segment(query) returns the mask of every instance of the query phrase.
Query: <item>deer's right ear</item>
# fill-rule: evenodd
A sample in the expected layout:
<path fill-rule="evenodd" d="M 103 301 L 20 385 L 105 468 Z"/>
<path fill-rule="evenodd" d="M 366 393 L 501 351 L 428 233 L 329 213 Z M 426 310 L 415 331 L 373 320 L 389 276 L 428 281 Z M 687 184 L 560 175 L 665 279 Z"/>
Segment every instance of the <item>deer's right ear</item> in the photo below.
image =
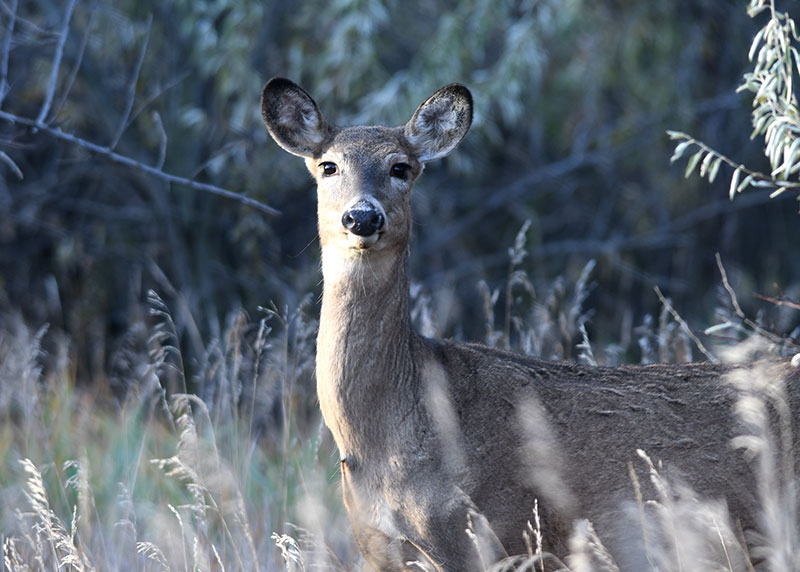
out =
<path fill-rule="evenodd" d="M 273 78 L 265 86 L 262 92 L 261 104 L 263 120 L 271 136 L 282 148 L 291 153 L 303 157 L 312 157 L 325 139 L 328 130 L 328 126 L 315 102 L 303 89 L 293 82 L 284 78 Z"/>

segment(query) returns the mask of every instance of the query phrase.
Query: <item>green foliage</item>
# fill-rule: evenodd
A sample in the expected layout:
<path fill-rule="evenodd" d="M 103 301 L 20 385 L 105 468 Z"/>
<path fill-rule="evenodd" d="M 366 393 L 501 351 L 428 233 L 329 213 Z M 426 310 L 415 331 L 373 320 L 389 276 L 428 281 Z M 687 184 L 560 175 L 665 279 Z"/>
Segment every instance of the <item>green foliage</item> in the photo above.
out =
<path fill-rule="evenodd" d="M 477 112 L 474 127 L 459 150 L 442 163 L 430 165 L 416 187 L 412 275 L 440 318 L 440 334 L 469 340 L 485 337 L 481 280 L 503 309 L 492 329 L 508 338 L 516 329 L 518 285 L 508 289 L 505 250 L 528 219 L 526 271 L 534 294 L 524 302 L 547 309 L 554 276 L 575 279 L 592 259 L 597 285 L 589 295 L 594 314 L 584 322 L 589 338 L 619 345 L 621 359 L 638 361 L 642 354 L 629 327 L 660 311 L 652 286 L 659 284 L 691 323 L 707 324 L 712 317 L 718 275 L 709 253 L 720 251 L 743 285 L 779 298 L 800 283 L 800 268 L 782 259 L 782 245 L 796 244 L 800 231 L 780 209 L 751 200 L 729 205 L 699 192 L 700 181 L 684 181 L 663 162 L 669 146 L 662 136 L 664 123 L 677 121 L 712 143 L 745 139 L 752 128 L 737 120 L 738 102 L 717 90 L 740 79 L 746 50 L 728 38 L 751 37 L 757 31 L 736 0 L 699 0 L 693 3 L 546 1 L 312 1 L 300 3 L 217 0 L 210 2 L 77 2 L 68 21 L 65 3 L 57 10 L 46 0 L 27 0 L 1 12 L 0 62 L 7 57 L 0 127 L 0 309 L 20 309 L 30 323 L 47 323 L 70 336 L 78 383 L 107 385 L 116 355 L 145 315 L 147 292 L 154 288 L 173 309 L 177 344 L 187 357 L 188 390 L 200 379 L 191 374 L 205 360 L 203 339 L 218 338 L 233 307 L 252 311 L 272 300 L 279 307 L 298 308 L 307 292 L 319 292 L 314 193 L 301 162 L 289 158 L 268 140 L 258 115 L 260 86 L 272 75 L 290 76 L 306 87 L 332 122 L 404 123 L 421 100 L 443 84 L 458 80 L 472 88 Z M 251 205 L 185 185 L 188 180 L 280 209 L 280 217 L 265 216 Z M 696 168 L 720 184 L 724 170 L 716 155 L 696 157 Z M 42 125 L 34 125 L 52 88 L 52 104 Z M 145 167 L 184 178 L 184 184 L 171 183 Z M 755 151 L 742 148 L 741 163 L 751 164 Z M 737 188 L 749 175 L 733 169 Z M 572 355 L 571 341 L 555 353 Z M 756 248 L 753 235 L 771 248 Z M 555 301 L 570 296 L 552 291 Z"/>
<path fill-rule="evenodd" d="M 685 173 L 687 179 L 700 164 L 699 176 L 713 183 L 723 162 L 733 168 L 729 189 L 730 199 L 749 187 L 773 188 L 770 197 L 776 197 L 788 190 L 800 194 L 800 183 L 795 176 L 800 169 L 800 114 L 794 86 L 800 75 L 800 56 L 796 44 L 799 38 L 794 20 L 788 14 L 776 10 L 774 0 L 751 0 L 747 13 L 754 18 L 765 12 L 769 12 L 769 18 L 763 28 L 757 32 L 752 42 L 748 57 L 755 62 L 754 69 L 744 75 L 744 82 L 737 91 L 753 92 L 752 131 L 751 138 L 763 136 L 765 141 L 765 153 L 772 169 L 768 174 L 752 170 L 682 132 L 669 131 L 670 138 L 679 141 L 670 162 L 680 160 L 689 149 L 694 150 L 687 162 Z"/>
<path fill-rule="evenodd" d="M 754 127 L 752 138 L 764 134 L 766 145 L 765 151 L 772 167 L 771 176 L 786 181 L 790 175 L 800 170 L 800 153 L 798 149 L 800 142 L 800 116 L 794 88 L 795 79 L 800 71 L 800 56 L 795 46 L 798 36 L 794 21 L 788 14 L 776 11 L 773 0 L 752 0 L 748 12 L 752 18 L 769 9 L 770 17 L 767 24 L 755 35 L 748 58 L 755 61 L 754 71 L 745 75 L 745 83 L 739 88 L 754 93 L 752 118 Z"/>

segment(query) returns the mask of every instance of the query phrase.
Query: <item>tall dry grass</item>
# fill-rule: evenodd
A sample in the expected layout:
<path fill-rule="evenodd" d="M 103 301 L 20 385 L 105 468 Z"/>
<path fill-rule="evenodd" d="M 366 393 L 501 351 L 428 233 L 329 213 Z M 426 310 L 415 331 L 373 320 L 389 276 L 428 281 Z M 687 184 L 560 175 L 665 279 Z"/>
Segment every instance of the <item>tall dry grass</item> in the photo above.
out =
<path fill-rule="evenodd" d="M 315 323 L 302 304 L 295 312 L 261 309 L 261 319 L 253 320 L 242 311 L 231 313 L 222 336 L 207 343 L 202 359 L 188 367 L 175 343 L 178 338 L 170 310 L 154 292 L 148 300 L 152 321 L 132 328 L 128 342 L 112 352 L 107 391 L 79 389 L 70 358 L 70 341 L 45 328 L 31 329 L 19 317 L 7 316 L 0 323 L 0 518 L 2 525 L 2 571 L 45 570 L 356 570 L 363 562 L 355 547 L 339 496 L 336 453 L 317 411 L 313 379 Z M 745 539 L 717 500 L 700 498 L 684 484 L 666 479 L 657 460 L 641 450 L 629 469 L 633 501 L 628 509 L 640 528 L 641 546 L 623 562 L 616 562 L 589 521 L 575 522 L 568 557 L 562 562 L 548 552 L 548 539 L 541 534 L 535 509 L 527 530 L 528 554 L 485 565 L 490 570 L 613 572 L 620 570 L 686 571 L 690 570 L 787 572 L 800 570 L 796 461 L 790 422 L 792 414 L 782 381 L 768 366 L 740 370 L 728 380 L 740 393 L 735 413 L 741 421 L 742 433 L 731 445 L 745 449 L 758 482 L 762 510 L 759 534 Z M 524 226 L 510 252 L 509 280 L 502 291 L 485 286 L 486 342 L 533 355 L 614 364 L 623 355 L 619 346 L 599 349 L 589 338 L 591 311 L 584 306 L 591 290 L 591 261 L 572 285 L 561 279 L 537 291 L 525 274 Z M 641 361 L 691 359 L 691 337 L 666 309 L 660 316 L 628 331 L 629 339 L 638 341 Z M 412 291 L 412 316 L 421 332 L 436 332 L 435 313 L 425 292 Z M 725 358 L 738 361 L 765 354 L 763 345 L 750 342 Z M 654 484 L 655 498 L 641 497 L 643 478 Z"/>
<path fill-rule="evenodd" d="M 67 355 L 67 340 L 48 340 L 55 354 L 45 355 L 41 349 L 46 330 L 32 331 L 17 317 L 6 317 L 0 335 L 0 433 L 3 563 L 2 570 L 284 570 L 295 560 L 305 566 L 344 570 L 356 557 L 335 484 L 337 460 L 323 434 L 316 408 L 301 387 L 313 361 L 313 322 L 301 316 L 269 312 L 255 325 L 241 313 L 233 314 L 222 339 L 211 342 L 193 380 L 184 379 L 182 356 L 174 344 L 174 326 L 165 305 L 155 295 L 150 302 L 156 319 L 144 348 L 133 343 L 118 360 L 130 364 L 114 373 L 127 390 L 123 397 L 77 389 Z M 166 389 L 194 386 L 204 395 Z"/>

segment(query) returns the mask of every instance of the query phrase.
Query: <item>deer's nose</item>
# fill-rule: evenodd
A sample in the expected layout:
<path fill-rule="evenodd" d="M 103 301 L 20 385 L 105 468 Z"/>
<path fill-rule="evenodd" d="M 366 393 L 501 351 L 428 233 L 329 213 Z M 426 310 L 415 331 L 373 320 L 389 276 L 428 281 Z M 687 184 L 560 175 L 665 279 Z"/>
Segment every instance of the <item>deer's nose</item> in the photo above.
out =
<path fill-rule="evenodd" d="M 383 214 L 371 204 L 366 201 L 359 201 L 352 206 L 342 217 L 342 224 L 346 229 L 356 235 L 365 237 L 370 236 L 383 228 L 385 220 Z"/>

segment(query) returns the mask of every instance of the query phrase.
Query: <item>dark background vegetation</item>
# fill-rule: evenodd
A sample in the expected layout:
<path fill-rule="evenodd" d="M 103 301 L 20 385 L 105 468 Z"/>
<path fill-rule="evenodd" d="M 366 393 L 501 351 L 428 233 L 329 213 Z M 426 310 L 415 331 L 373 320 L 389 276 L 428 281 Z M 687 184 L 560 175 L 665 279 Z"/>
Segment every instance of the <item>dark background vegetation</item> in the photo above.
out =
<path fill-rule="evenodd" d="M 313 319 L 320 287 L 314 189 L 302 163 L 270 142 L 260 119 L 259 98 L 263 83 L 275 74 L 295 79 L 313 95 L 328 118 L 337 123 L 403 123 L 428 93 L 455 80 L 471 88 L 477 109 L 474 127 L 455 155 L 428 167 L 416 187 L 411 275 L 431 304 L 439 335 L 482 340 L 487 327 L 480 281 L 499 294 L 494 328 L 504 329 L 510 246 L 525 221 L 530 220 L 523 268 L 536 293 L 514 291 L 514 304 L 551 311 L 590 260 L 596 260 L 585 304 L 589 339 L 603 346 L 615 344 L 619 361 L 639 361 L 636 328 L 662 307 L 652 288 L 658 285 L 695 330 L 712 325 L 722 298 L 715 253 L 719 252 L 746 312 L 770 322 L 776 308 L 749 295 L 800 297 L 800 224 L 791 192 L 772 200 L 756 190 L 728 200 L 728 171 L 713 183 L 683 176 L 683 164 L 671 165 L 667 129 L 683 130 L 756 169 L 767 169 L 761 140 L 750 141 L 750 94 L 734 94 L 748 65 L 747 50 L 760 22 L 750 20 L 741 1 L 646 2 L 622 0 L 311 1 L 217 0 L 85 0 L 75 4 L 47 123 L 101 146 L 113 142 L 129 100 L 134 105 L 115 151 L 145 164 L 156 164 L 165 143 L 164 171 L 240 192 L 282 211 L 278 217 L 207 192 L 177 186 L 42 131 L 0 120 L 0 148 L 10 160 L 0 165 L 0 316 L 19 312 L 35 328 L 44 323 L 67 334 L 78 382 L 103 386 L 112 383 L 122 347 L 141 340 L 140 324 L 147 319 L 147 290 L 154 289 L 171 309 L 187 364 L 200 361 L 209 341 L 222 336 L 227 318 L 241 308 L 256 320 L 266 305 L 290 314 L 300 308 Z M 67 0 L 23 0 L 16 10 L 2 111 L 33 119 L 43 107 Z M 4 1 L 0 21 L 7 37 L 12 3 Z M 798 324 L 795 320 L 769 324 L 786 335 Z"/>
<path fill-rule="evenodd" d="M 270 76 L 286 76 L 306 87 L 332 122 L 401 124 L 432 91 L 455 80 L 470 86 L 477 106 L 473 128 L 456 152 L 427 168 L 414 190 L 414 237 L 411 250 L 412 318 L 424 334 L 483 341 L 539 356 L 604 363 L 700 359 L 704 357 L 653 290 L 657 285 L 703 343 L 712 348 L 755 331 L 787 354 L 797 354 L 800 312 L 753 295 L 800 302 L 800 222 L 795 190 L 770 200 L 768 189 L 750 189 L 729 200 L 730 167 L 722 166 L 715 181 L 683 174 L 694 146 L 674 165 L 668 129 L 687 133 L 753 169 L 769 173 L 762 137 L 750 140 L 752 92 L 738 93 L 753 36 L 766 22 L 767 12 L 751 20 L 744 0 L 641 1 L 623 0 L 210 0 L 0 0 L 0 458 L 0 525 L 5 569 L 170 570 L 297 570 L 304 561 L 320 571 L 362 569 L 335 482 L 340 460 L 318 412 L 313 375 L 320 281 L 314 186 L 303 165 L 271 142 L 260 119 L 260 91 Z M 781 506 L 794 519 L 793 488 L 777 492 L 769 466 L 758 465 L 767 507 Z M 784 554 L 793 521 L 763 545 Z M 671 548 L 656 560 L 660 569 L 687 569 Z M 718 252 L 744 311 L 739 313 L 719 274 Z M 695 569 L 707 568 L 703 555 L 686 552 Z M 208 188 L 166 182 L 166 173 Z M 777 8 L 798 13 L 796 0 L 782 0 Z M 243 197 L 281 211 L 278 216 L 245 202 Z M 681 507 L 664 522 L 687 522 Z M 799 160 L 795 143 L 783 146 Z"/>

